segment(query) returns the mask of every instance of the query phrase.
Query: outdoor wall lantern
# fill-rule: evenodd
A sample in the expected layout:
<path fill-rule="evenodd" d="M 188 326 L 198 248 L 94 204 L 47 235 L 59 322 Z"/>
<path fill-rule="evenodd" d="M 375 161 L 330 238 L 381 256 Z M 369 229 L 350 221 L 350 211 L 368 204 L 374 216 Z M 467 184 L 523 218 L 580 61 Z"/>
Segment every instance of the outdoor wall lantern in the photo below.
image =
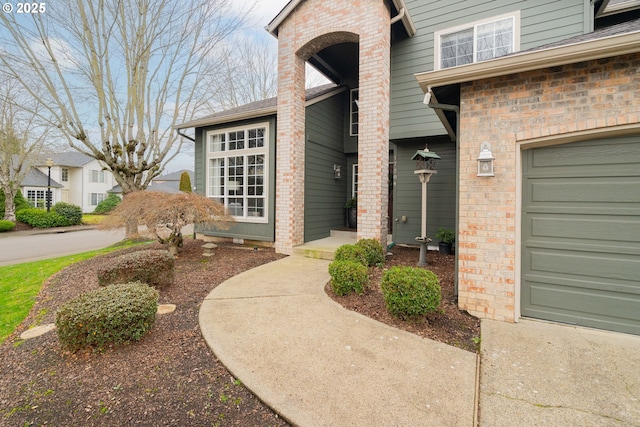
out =
<path fill-rule="evenodd" d="M 48 168 L 48 180 L 47 189 L 46 200 L 47 212 L 50 212 L 52 198 L 51 189 L 51 168 L 54 164 L 54 163 L 53 159 L 49 158 L 47 158 L 45 162 L 45 163 Z"/>
<path fill-rule="evenodd" d="M 478 168 L 477 177 L 494 177 L 494 162 L 495 158 L 491 150 L 491 146 L 488 141 L 481 144 L 479 157 L 477 158 L 478 164 Z"/>
<path fill-rule="evenodd" d="M 337 179 L 341 179 L 341 165 L 335 164 L 333 165 L 334 175 L 334 179 L 339 180 Z"/>
<path fill-rule="evenodd" d="M 426 258 L 427 244 L 432 241 L 427 236 L 427 185 L 433 175 L 437 173 L 436 166 L 436 161 L 442 158 L 434 152 L 429 151 L 427 147 L 423 150 L 418 150 L 411 159 L 416 161 L 416 169 L 413 174 L 417 174 L 422 185 L 422 208 L 421 235 L 414 239 L 420 244 L 420 254 L 417 266 L 427 266 Z"/>

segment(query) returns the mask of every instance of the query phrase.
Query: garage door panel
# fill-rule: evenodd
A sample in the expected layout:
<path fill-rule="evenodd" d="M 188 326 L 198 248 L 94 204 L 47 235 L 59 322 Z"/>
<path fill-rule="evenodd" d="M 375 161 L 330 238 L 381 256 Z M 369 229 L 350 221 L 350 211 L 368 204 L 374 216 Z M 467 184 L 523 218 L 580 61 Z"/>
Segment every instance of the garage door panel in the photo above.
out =
<path fill-rule="evenodd" d="M 619 218 L 601 215 L 590 216 L 580 215 L 530 215 L 530 236 L 535 239 L 544 238 L 579 240 L 613 242 L 624 242 L 638 248 L 638 254 L 640 254 L 640 217 Z"/>
<path fill-rule="evenodd" d="M 523 315 L 625 332 L 640 334 L 640 136 L 627 137 L 537 148 L 523 152 L 522 251 L 521 311 Z"/>
<path fill-rule="evenodd" d="M 580 178 L 545 180 L 531 180 L 531 203 L 558 202 L 564 204 L 573 202 L 590 204 L 595 203 L 613 203 L 617 204 L 630 203 L 636 203 L 640 198 L 640 179 L 636 177 L 628 177 L 624 179 L 602 178 Z"/>
<path fill-rule="evenodd" d="M 554 146 L 552 150 L 542 149 L 533 151 L 530 160 L 533 167 L 551 168 L 558 166 L 562 167 L 571 166 L 574 170 L 580 166 L 593 166 L 602 164 L 602 159 L 606 159 L 607 164 L 620 166 L 625 165 L 634 165 L 640 162 L 640 146 L 637 144 L 638 140 L 638 136 L 616 138 L 616 144 L 611 144 L 610 140 L 597 140 L 573 144 L 567 144 L 560 146 Z"/>

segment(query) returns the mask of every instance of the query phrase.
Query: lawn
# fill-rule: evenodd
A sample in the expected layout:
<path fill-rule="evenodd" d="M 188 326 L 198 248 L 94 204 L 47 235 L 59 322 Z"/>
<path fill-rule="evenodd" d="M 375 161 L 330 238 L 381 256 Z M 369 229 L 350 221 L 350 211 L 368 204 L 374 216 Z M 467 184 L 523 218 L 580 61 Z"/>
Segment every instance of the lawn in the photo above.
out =
<path fill-rule="evenodd" d="M 105 253 L 133 245 L 135 243 L 127 242 L 103 249 L 67 256 L 0 267 L 0 344 L 7 338 L 29 313 L 44 282 L 47 278 L 66 267 L 77 262 Z"/>

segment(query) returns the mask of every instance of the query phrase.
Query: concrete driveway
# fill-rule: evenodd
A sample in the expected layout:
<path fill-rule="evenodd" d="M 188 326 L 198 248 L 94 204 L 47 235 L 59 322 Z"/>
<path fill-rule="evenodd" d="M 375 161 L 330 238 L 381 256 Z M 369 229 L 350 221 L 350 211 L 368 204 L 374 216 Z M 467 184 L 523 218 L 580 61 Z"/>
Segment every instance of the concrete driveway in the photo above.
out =
<path fill-rule="evenodd" d="M 540 426 L 623 427 L 640 426 L 640 336 L 631 335 L 531 320 L 521 320 L 516 324 L 482 320 L 482 349 L 479 405 L 480 427 L 493 427 Z"/>

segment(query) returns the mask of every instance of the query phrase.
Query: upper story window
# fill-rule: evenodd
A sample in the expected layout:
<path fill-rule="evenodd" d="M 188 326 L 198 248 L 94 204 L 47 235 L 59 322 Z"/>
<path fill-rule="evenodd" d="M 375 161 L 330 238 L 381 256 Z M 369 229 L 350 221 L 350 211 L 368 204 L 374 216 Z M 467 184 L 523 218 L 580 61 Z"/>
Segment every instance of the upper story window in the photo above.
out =
<path fill-rule="evenodd" d="M 435 61 L 436 69 L 442 69 L 486 60 L 510 54 L 519 50 L 520 22 L 520 12 L 516 12 L 509 14 L 465 25 L 435 32 Z"/>
<path fill-rule="evenodd" d="M 350 136 L 357 136 L 358 134 L 359 105 L 359 89 L 352 89 L 350 92 Z"/>
<path fill-rule="evenodd" d="M 90 170 L 89 173 L 89 182 L 94 183 L 105 183 L 105 171 L 103 170 Z"/>
<path fill-rule="evenodd" d="M 62 168 L 61 171 L 61 181 L 64 182 L 68 182 L 69 180 L 69 169 L 67 168 Z"/>
<path fill-rule="evenodd" d="M 267 222 L 268 197 L 267 193 L 268 161 L 268 127 L 266 123 L 246 127 L 214 131 L 206 133 L 207 149 L 207 196 L 219 202 L 225 206 L 230 214 L 240 221 L 251 222 Z"/>

